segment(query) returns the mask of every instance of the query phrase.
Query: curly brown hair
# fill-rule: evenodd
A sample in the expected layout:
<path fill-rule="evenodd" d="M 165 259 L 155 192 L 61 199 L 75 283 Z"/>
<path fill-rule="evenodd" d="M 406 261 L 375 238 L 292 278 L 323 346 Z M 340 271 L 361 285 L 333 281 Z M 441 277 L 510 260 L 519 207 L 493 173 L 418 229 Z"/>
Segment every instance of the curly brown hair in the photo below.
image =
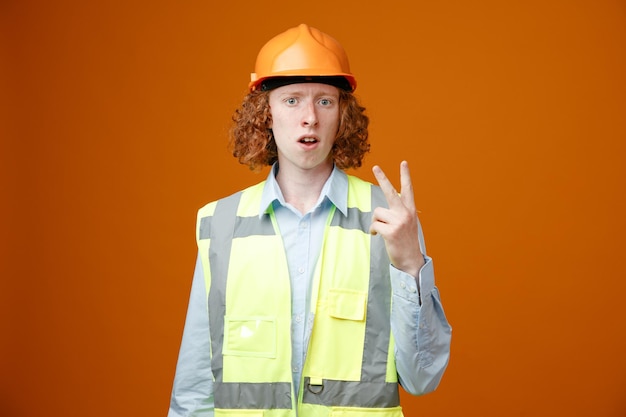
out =
<path fill-rule="evenodd" d="M 232 118 L 233 124 L 230 130 L 229 147 L 234 155 L 241 164 L 248 165 L 251 170 L 258 171 L 265 166 L 271 165 L 278 160 L 278 153 L 270 126 L 272 121 L 269 103 L 269 91 L 254 90 L 245 96 L 241 105 L 235 112 Z M 331 157 L 338 168 L 343 169 L 356 168 L 360 167 L 365 153 L 369 152 L 368 131 L 369 119 L 365 112 L 365 108 L 360 105 L 357 99 L 352 93 L 339 89 L 339 104 L 340 120 L 337 135 L 331 151 Z"/>

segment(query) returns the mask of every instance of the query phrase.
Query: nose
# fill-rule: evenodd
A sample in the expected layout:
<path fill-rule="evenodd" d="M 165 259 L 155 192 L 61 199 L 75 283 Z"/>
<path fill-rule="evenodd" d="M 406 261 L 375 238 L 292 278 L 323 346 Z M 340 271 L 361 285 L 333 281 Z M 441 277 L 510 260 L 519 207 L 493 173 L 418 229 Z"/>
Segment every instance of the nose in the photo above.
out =
<path fill-rule="evenodd" d="M 303 112 L 302 121 L 303 126 L 316 126 L 318 123 L 318 118 L 316 109 L 314 103 L 311 103 L 306 106 L 305 107 Z"/>

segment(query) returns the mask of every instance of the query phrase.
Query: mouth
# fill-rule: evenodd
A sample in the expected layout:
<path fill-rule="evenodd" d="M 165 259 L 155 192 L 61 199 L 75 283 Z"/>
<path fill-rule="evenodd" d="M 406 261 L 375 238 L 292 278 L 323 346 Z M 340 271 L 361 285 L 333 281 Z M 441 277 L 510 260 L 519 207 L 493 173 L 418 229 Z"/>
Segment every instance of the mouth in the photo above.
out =
<path fill-rule="evenodd" d="M 300 143 L 307 145 L 314 144 L 318 142 L 318 139 L 314 137 L 304 137 L 300 139 L 299 142 Z"/>

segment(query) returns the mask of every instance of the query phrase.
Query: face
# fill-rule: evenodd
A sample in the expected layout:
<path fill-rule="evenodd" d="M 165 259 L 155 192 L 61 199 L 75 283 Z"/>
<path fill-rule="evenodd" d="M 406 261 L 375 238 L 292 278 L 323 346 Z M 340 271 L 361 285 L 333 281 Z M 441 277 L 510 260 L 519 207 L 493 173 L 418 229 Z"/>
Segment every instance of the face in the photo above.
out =
<path fill-rule="evenodd" d="M 339 91 L 336 87 L 325 84 L 311 83 L 303 83 L 284 86 L 272 90 L 269 95 L 269 102 L 272 119 L 272 128 L 274 137 L 278 150 L 278 159 L 281 171 L 286 170 L 298 170 L 305 171 L 316 170 L 320 172 L 332 168 L 333 162 L 329 155 L 337 133 L 339 124 Z"/>

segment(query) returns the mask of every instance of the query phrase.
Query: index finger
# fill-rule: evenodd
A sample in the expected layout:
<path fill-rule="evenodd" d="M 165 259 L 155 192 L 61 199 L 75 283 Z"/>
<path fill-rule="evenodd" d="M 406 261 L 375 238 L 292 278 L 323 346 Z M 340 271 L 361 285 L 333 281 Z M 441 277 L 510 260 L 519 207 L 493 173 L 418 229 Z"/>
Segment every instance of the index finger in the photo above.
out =
<path fill-rule="evenodd" d="M 398 193 L 384 173 L 381 168 L 377 164 L 372 169 L 377 181 L 383 192 L 390 208 L 399 205 L 397 204 L 402 202 Z"/>
<path fill-rule="evenodd" d="M 401 188 L 401 194 L 400 192 L 401 199 L 405 206 L 414 212 L 415 210 L 414 193 L 408 163 L 407 161 L 402 161 L 400 166 Z"/>

